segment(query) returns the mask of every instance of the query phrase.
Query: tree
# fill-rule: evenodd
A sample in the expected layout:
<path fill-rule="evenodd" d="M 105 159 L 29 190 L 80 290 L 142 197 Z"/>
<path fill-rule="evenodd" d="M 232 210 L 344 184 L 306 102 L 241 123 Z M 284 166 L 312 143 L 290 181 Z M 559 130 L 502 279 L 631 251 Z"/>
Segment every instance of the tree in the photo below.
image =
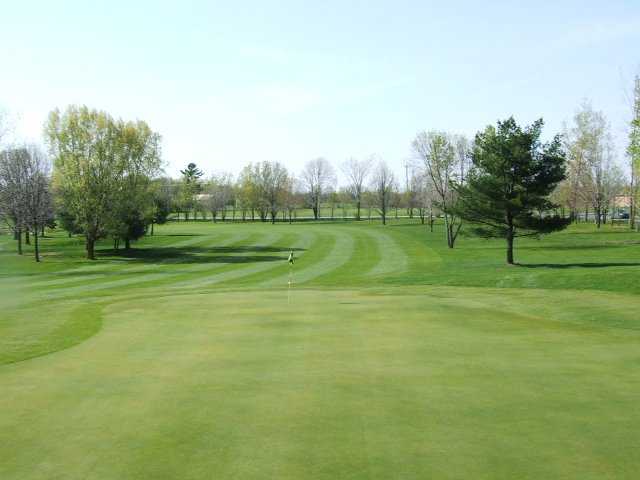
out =
<path fill-rule="evenodd" d="M 406 207 L 406 211 L 409 218 L 413 218 L 415 210 L 418 209 L 418 213 L 420 213 L 420 184 L 416 181 L 419 176 L 417 170 L 410 162 L 405 162 L 405 190 L 403 194 L 403 202 Z M 422 223 L 424 223 L 424 217 L 421 217 Z"/>
<path fill-rule="evenodd" d="M 117 198 L 115 198 L 112 219 L 107 229 L 117 246 L 120 239 L 124 240 L 126 249 L 130 249 L 130 242 L 143 236 L 147 229 L 147 225 L 153 222 L 154 208 L 154 201 L 152 181 L 161 171 L 160 141 L 160 135 L 152 131 L 144 121 L 129 122 L 117 121 L 116 126 L 119 138 L 117 154 L 121 160 L 123 171 L 123 175 Z"/>
<path fill-rule="evenodd" d="M 232 175 L 224 173 L 222 174 L 213 174 L 206 186 L 206 193 L 207 195 L 204 200 L 205 205 L 212 215 L 212 219 L 215 224 L 219 213 L 224 221 L 226 214 L 226 209 L 233 197 L 233 184 Z"/>
<path fill-rule="evenodd" d="M 24 193 L 24 220 L 26 229 L 32 231 L 34 235 L 34 254 L 36 262 L 40 262 L 40 254 L 38 237 L 40 229 L 44 227 L 50 219 L 53 206 L 53 201 L 50 186 L 50 168 L 49 161 L 39 148 L 32 146 L 25 147 L 26 161 L 26 168 L 25 172 L 26 184 L 26 189 Z"/>
<path fill-rule="evenodd" d="M 378 160 L 376 168 L 373 174 L 372 190 L 376 196 L 379 213 L 381 217 L 383 225 L 386 225 L 386 220 L 392 194 L 393 194 L 395 186 L 395 178 L 391 170 L 383 160 Z"/>
<path fill-rule="evenodd" d="M 600 228 L 606 215 L 607 208 L 616 193 L 612 187 L 615 182 L 613 180 L 617 174 L 613 160 L 614 149 L 609 125 L 603 113 L 593 110 L 589 102 L 585 100 L 575 115 L 573 127 L 567 130 L 565 134 L 565 147 L 568 153 L 569 179 L 575 199 L 572 203 L 577 204 L 577 199 L 581 198 L 592 207 L 597 227 Z"/>
<path fill-rule="evenodd" d="M 291 225 L 294 216 L 296 208 L 300 206 L 303 202 L 301 195 L 297 192 L 296 187 L 296 183 L 295 179 L 291 176 L 289 176 L 285 187 L 283 191 L 283 205 L 286 210 L 288 216 L 288 220 Z"/>
<path fill-rule="evenodd" d="M 423 225 L 428 218 L 428 223 L 430 232 L 433 232 L 434 219 L 434 190 L 429 176 L 425 172 L 419 173 L 415 171 L 411 178 L 412 189 L 415 193 L 416 203 L 420 219 Z"/>
<path fill-rule="evenodd" d="M 358 161 L 356 158 L 350 158 L 342 165 L 342 169 L 348 180 L 348 189 L 356 204 L 356 220 L 361 220 L 361 213 L 362 198 L 367 179 L 372 166 L 371 161 L 367 160 Z"/>
<path fill-rule="evenodd" d="M 255 216 L 255 212 L 258 207 L 259 197 L 257 174 L 257 169 L 253 164 L 249 164 L 242 169 L 238 181 L 238 197 L 243 219 L 244 220 L 248 211 L 251 215 L 251 220 L 254 220 Z"/>
<path fill-rule="evenodd" d="M 260 213 L 261 220 L 266 221 L 268 215 L 274 224 L 278 213 L 284 206 L 289 186 L 289 176 L 285 167 L 278 162 L 269 162 L 265 161 L 256 165 L 256 177 L 258 196 L 258 206 Z"/>
<path fill-rule="evenodd" d="M 182 175 L 181 206 L 185 214 L 185 220 L 189 220 L 189 213 L 196 205 L 196 195 L 200 193 L 201 189 L 200 180 L 204 173 L 199 169 L 195 163 L 189 163 L 185 169 L 180 171 Z"/>
<path fill-rule="evenodd" d="M 85 106 L 70 106 L 62 115 L 58 109 L 50 113 L 45 131 L 50 150 L 54 160 L 54 182 L 67 211 L 73 215 L 76 223 L 85 234 L 87 257 L 95 260 L 95 242 L 107 233 L 106 227 L 111 219 L 115 200 L 118 196 L 125 168 L 122 158 L 118 154 L 119 133 L 114 120 L 105 112 L 90 109 Z"/>
<path fill-rule="evenodd" d="M 428 132 L 422 132 L 417 135 L 412 144 L 413 153 L 423 162 L 425 171 L 437 197 L 437 205 L 444 214 L 446 237 L 448 247 L 453 249 L 462 225 L 461 218 L 454 213 L 457 200 L 456 190 L 452 187 L 454 180 L 463 185 L 465 170 L 464 165 L 466 153 L 464 149 L 458 144 L 460 140 L 444 132 L 432 131 Z"/>
<path fill-rule="evenodd" d="M 173 181 L 169 178 L 160 178 L 153 180 L 151 187 L 153 208 L 150 221 L 151 227 L 151 235 L 154 235 L 154 225 L 157 224 L 161 225 L 167 222 L 175 204 L 175 191 Z"/>
<path fill-rule="evenodd" d="M 506 263 L 514 265 L 513 248 L 515 237 L 534 236 L 563 229 L 569 224 L 568 220 L 549 213 L 555 206 L 548 200 L 548 196 L 565 177 L 565 154 L 562 149 L 560 137 L 556 136 L 551 143 L 541 144 L 540 137 L 543 125 L 542 119 L 523 129 L 511 118 L 497 123 L 497 127 L 490 126 L 476 135 L 472 159 L 473 168 L 464 184 L 458 183 L 454 187 L 460 198 L 455 207 L 455 213 L 465 220 L 472 222 L 471 232 L 486 238 L 490 237 L 505 238 L 507 245 Z"/>
<path fill-rule="evenodd" d="M 329 162 L 325 159 L 320 157 L 310 161 L 306 165 L 301 175 L 301 179 L 307 191 L 315 219 L 318 220 L 320 213 L 320 204 L 323 194 L 334 186 L 336 181 L 335 171 Z"/>
<path fill-rule="evenodd" d="M 22 237 L 25 226 L 25 213 L 24 209 L 26 185 L 25 165 L 27 161 L 24 149 L 6 149 L 0 153 L 0 213 L 4 221 L 13 233 L 14 237 L 17 241 L 17 248 L 18 254 L 22 255 L 23 251 L 22 246 Z"/>
<path fill-rule="evenodd" d="M 632 119 L 630 123 L 629 140 L 629 144 L 627 148 L 627 154 L 629 158 L 631 174 L 630 191 L 630 227 L 635 229 L 635 219 L 637 212 L 637 204 L 640 180 L 640 76 L 635 76 L 632 104 Z"/>
<path fill-rule="evenodd" d="M 121 237 L 129 248 L 129 241 L 143 235 L 153 213 L 152 192 L 150 186 L 151 178 L 160 171 L 159 135 L 152 131 L 143 121 L 131 122 L 117 121 L 105 112 L 90 109 L 85 106 L 71 106 L 62 114 L 57 110 L 51 112 L 45 129 L 46 138 L 54 161 L 53 181 L 65 214 L 72 218 L 69 225 L 82 231 L 85 237 L 88 259 L 95 259 L 95 241 L 111 234 L 116 245 Z"/>
<path fill-rule="evenodd" d="M 50 221 L 53 205 L 49 181 L 49 161 L 36 146 L 30 145 L 10 149 L 0 154 L 0 210 L 4 212 L 5 219 L 10 219 L 12 227 L 18 241 L 18 253 L 22 253 L 21 237 L 23 232 L 33 232 L 35 260 L 40 262 L 39 242 L 38 238 L 40 231 Z"/>

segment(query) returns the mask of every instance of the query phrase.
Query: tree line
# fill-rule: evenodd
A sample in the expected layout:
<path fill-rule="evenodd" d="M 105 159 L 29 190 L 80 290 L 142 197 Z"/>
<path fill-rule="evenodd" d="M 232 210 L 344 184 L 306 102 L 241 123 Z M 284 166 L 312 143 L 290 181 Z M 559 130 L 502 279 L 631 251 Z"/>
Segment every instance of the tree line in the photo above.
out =
<path fill-rule="evenodd" d="M 635 229 L 640 163 L 640 79 L 636 77 L 632 101 L 632 119 L 629 126 L 628 177 L 616 161 L 610 125 L 603 114 L 584 101 L 565 130 L 548 142 L 541 142 L 543 123 L 541 119 L 528 126 L 519 126 L 512 117 L 478 132 L 473 139 L 443 131 L 420 131 L 411 142 L 412 161 L 406 164 L 405 178 L 398 178 L 384 161 L 375 155 L 362 159 L 349 158 L 339 166 L 346 182 L 338 188 L 336 168 L 322 157 L 308 161 L 298 176 L 278 162 L 250 162 L 236 178 L 226 172 L 206 176 L 194 162 L 187 165 L 176 179 L 163 176 L 160 135 L 142 121 L 131 122 L 112 118 L 108 113 L 77 105 L 51 112 L 43 129 L 47 153 L 33 145 L 11 145 L 0 151 L 0 217 L 16 238 L 18 252 L 22 254 L 22 243 L 35 241 L 35 258 L 39 262 L 38 237 L 44 235 L 46 226 L 60 225 L 67 233 L 84 235 L 87 257 L 94 260 L 97 240 L 110 237 L 115 249 L 131 247 L 131 242 L 146 234 L 153 234 L 154 226 L 173 218 L 195 219 L 207 216 L 214 222 L 227 220 L 275 222 L 294 222 L 300 209 L 309 209 L 316 220 L 322 218 L 321 208 L 344 212 L 348 206 L 355 220 L 362 220 L 365 210 L 386 224 L 391 211 L 416 217 L 432 231 L 436 217 L 443 219 L 446 245 L 453 249 L 462 230 L 481 236 L 504 238 L 507 246 L 507 263 L 514 263 L 513 247 L 515 237 L 539 235 L 564 228 L 571 221 L 592 220 L 598 228 L 609 220 L 622 199 L 628 204 L 629 225 Z"/>

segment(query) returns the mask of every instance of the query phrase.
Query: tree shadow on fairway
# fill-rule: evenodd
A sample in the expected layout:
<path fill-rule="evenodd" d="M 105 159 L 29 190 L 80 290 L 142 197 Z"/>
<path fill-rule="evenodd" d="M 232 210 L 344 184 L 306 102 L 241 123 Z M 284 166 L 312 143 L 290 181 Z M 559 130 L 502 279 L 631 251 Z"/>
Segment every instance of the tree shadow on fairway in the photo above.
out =
<path fill-rule="evenodd" d="M 209 247 L 188 246 L 180 247 L 164 247 L 121 249 L 117 250 L 107 249 L 97 252 L 98 256 L 124 260 L 128 263 L 173 263 L 177 264 L 216 263 L 250 263 L 280 261 L 286 260 L 289 252 L 305 250 L 301 248 L 257 245 L 253 246 L 231 246 Z"/>
<path fill-rule="evenodd" d="M 195 237 L 204 236 L 204 234 L 186 233 L 172 233 L 168 234 L 164 234 L 160 235 L 156 234 L 153 236 L 160 237 L 158 236 L 175 237 Z"/>
<path fill-rule="evenodd" d="M 604 262 L 602 263 L 588 262 L 582 263 L 574 263 L 558 264 L 548 263 L 530 264 L 518 263 L 519 266 L 527 268 L 543 268 L 556 269 L 579 268 L 596 268 L 619 267 L 635 267 L 640 266 L 640 263 L 636 262 Z"/>

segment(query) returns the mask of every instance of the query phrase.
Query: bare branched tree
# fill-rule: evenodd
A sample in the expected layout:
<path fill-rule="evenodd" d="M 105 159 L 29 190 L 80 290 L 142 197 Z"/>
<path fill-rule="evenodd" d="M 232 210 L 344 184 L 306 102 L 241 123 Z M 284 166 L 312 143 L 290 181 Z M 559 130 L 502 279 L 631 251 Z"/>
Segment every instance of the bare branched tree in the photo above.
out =
<path fill-rule="evenodd" d="M 320 204 L 323 194 L 332 188 L 336 182 L 336 177 L 334 169 L 326 159 L 321 157 L 310 161 L 306 165 L 301 175 L 301 179 L 309 197 L 309 198 L 316 221 L 320 215 Z"/>
<path fill-rule="evenodd" d="M 372 180 L 372 189 L 376 197 L 380 216 L 383 224 L 386 224 L 386 220 L 392 194 L 396 186 L 396 182 L 394 174 L 385 162 L 380 159 L 377 163 Z"/>
<path fill-rule="evenodd" d="M 226 210 L 233 197 L 233 180 L 231 174 L 225 173 L 212 175 L 205 188 L 205 194 L 203 198 L 204 207 L 211 212 L 213 223 L 217 221 L 219 215 L 224 222 L 226 215 Z"/>
<path fill-rule="evenodd" d="M 38 236 L 41 230 L 50 219 L 53 206 L 50 185 L 50 164 L 47 158 L 39 148 L 30 145 L 5 150 L 0 156 L 0 208 L 3 217 L 11 227 L 18 242 L 18 253 L 22 254 L 22 232 L 34 232 L 34 244 L 35 260 L 40 262 L 40 256 Z"/>
<path fill-rule="evenodd" d="M 565 147 L 567 151 L 569 180 L 574 196 L 579 196 L 593 208 L 596 226 L 599 228 L 605 222 L 608 209 L 612 202 L 614 197 L 620 193 L 619 187 L 620 173 L 614 162 L 614 148 L 609 125 L 603 113 L 594 110 L 589 102 L 585 100 L 575 115 L 572 127 L 565 132 Z"/>
<path fill-rule="evenodd" d="M 418 133 L 411 146 L 415 155 L 423 162 L 425 171 L 437 196 L 437 205 L 444 215 L 447 244 L 449 248 L 453 248 L 462 224 L 460 218 L 451 212 L 457 200 L 457 195 L 452 185 L 454 181 L 461 181 L 466 174 L 464 167 L 465 155 L 460 153 L 464 148 L 457 148 L 456 139 L 447 133 L 431 131 Z"/>
<path fill-rule="evenodd" d="M 356 220 L 361 220 L 361 212 L 362 198 L 366 182 L 372 166 L 370 159 L 360 161 L 354 158 L 350 158 L 341 167 L 348 180 L 348 188 L 349 192 L 356 203 Z"/>

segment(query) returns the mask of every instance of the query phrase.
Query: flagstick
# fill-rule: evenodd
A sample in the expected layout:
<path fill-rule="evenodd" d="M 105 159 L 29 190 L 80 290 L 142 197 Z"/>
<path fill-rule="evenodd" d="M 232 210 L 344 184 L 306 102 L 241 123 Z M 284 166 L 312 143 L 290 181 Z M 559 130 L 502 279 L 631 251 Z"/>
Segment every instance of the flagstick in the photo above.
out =
<path fill-rule="evenodd" d="M 288 306 L 290 303 L 290 293 L 292 281 L 292 264 L 290 264 L 289 272 L 288 289 Z"/>

